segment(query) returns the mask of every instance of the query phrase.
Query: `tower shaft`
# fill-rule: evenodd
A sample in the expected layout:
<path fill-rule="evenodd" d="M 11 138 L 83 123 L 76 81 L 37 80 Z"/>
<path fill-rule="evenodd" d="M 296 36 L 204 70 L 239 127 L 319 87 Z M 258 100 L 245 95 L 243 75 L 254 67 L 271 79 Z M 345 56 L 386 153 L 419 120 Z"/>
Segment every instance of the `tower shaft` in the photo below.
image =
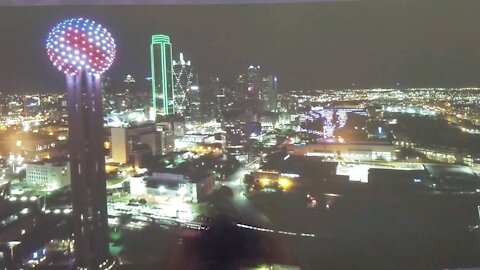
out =
<path fill-rule="evenodd" d="M 106 202 L 105 155 L 103 149 L 103 117 L 102 92 L 99 75 L 93 75 L 80 73 L 76 75 L 66 75 L 67 83 L 67 98 L 69 118 L 69 143 L 71 175 L 74 235 L 75 243 L 75 262 L 77 269 L 104 269 L 113 263 L 109 254 L 107 209 Z M 85 82 L 86 87 L 82 87 Z"/>

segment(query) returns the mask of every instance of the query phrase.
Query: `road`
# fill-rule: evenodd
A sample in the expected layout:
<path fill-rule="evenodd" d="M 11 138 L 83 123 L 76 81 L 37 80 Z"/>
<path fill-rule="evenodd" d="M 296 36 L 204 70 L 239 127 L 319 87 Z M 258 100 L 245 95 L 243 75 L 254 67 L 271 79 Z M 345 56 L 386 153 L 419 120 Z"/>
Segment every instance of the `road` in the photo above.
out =
<path fill-rule="evenodd" d="M 232 201 L 234 208 L 236 211 L 236 217 L 238 222 L 259 226 L 267 226 L 267 227 L 271 225 L 268 219 L 265 215 L 255 208 L 245 195 L 246 193 L 245 186 L 243 183 L 243 179 L 245 175 L 253 171 L 258 168 L 261 160 L 257 158 L 239 169 L 224 181 L 219 184 L 231 188 L 233 195 Z"/>

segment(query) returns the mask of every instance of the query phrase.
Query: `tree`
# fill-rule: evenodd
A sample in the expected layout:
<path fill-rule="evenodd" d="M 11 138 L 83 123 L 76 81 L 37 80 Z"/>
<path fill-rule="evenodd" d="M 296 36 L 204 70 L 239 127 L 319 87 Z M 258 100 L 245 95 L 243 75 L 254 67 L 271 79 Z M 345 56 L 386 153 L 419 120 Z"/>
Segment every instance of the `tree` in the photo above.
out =
<path fill-rule="evenodd" d="M 219 189 L 218 193 L 220 197 L 220 198 L 225 199 L 229 199 L 233 197 L 233 192 L 230 187 L 224 186 L 223 186 Z"/>
<path fill-rule="evenodd" d="M 251 174 L 246 174 L 244 177 L 244 183 L 247 185 L 253 185 L 255 184 L 253 175 L 250 173 Z"/>
<path fill-rule="evenodd" d="M 122 226 L 127 224 L 131 221 L 132 217 L 131 214 L 123 214 L 118 217 L 118 222 L 120 226 Z"/>

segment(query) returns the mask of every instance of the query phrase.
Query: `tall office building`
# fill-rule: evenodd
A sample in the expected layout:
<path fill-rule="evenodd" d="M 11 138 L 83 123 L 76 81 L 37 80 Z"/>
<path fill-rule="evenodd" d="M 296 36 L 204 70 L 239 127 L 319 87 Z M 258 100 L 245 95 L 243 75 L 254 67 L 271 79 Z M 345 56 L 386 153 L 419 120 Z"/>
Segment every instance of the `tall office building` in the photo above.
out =
<path fill-rule="evenodd" d="M 143 89 L 138 88 L 136 82 L 135 78 L 129 74 L 124 78 L 124 84 L 125 90 L 123 94 L 123 98 L 122 102 L 125 103 L 124 109 L 130 110 L 145 109 L 150 105 L 147 91 Z"/>
<path fill-rule="evenodd" d="M 270 75 L 263 77 L 261 67 L 250 65 L 246 74 L 240 75 L 236 82 L 236 88 L 237 95 L 242 92 L 246 93 L 244 99 L 246 102 L 246 108 L 252 109 L 256 112 L 275 112 L 277 108 L 277 86 L 278 81 L 277 77 Z"/>
<path fill-rule="evenodd" d="M 192 85 L 187 93 L 189 119 L 196 121 L 200 120 L 202 116 L 201 103 L 201 98 L 200 89 L 198 85 Z M 195 78 L 197 77 L 195 73 Z"/>
<path fill-rule="evenodd" d="M 129 74 L 125 77 L 124 81 L 125 85 L 125 92 L 129 93 L 133 93 L 132 94 L 136 92 L 135 89 L 135 82 L 136 82 L 134 78 Z"/>
<path fill-rule="evenodd" d="M 226 93 L 227 95 L 227 103 L 232 105 L 234 106 L 238 106 L 243 103 L 244 103 L 248 86 L 247 85 L 247 75 L 245 74 L 240 74 L 236 80 L 234 82 L 233 87 L 230 92 Z"/>
<path fill-rule="evenodd" d="M 215 105 L 213 109 L 214 111 L 213 113 L 214 117 L 221 117 L 221 113 L 223 109 L 224 110 L 226 105 L 226 101 L 225 88 L 222 87 L 221 83 L 220 78 L 216 77 L 212 77 L 211 79 L 210 77 L 210 87 L 212 92 L 214 96 L 214 103 Z"/>
<path fill-rule="evenodd" d="M 173 76 L 172 59 L 172 45 L 168 36 L 164 35 L 152 35 L 151 52 L 151 62 L 152 84 L 152 110 L 150 115 L 151 120 L 155 120 L 156 115 L 169 115 L 175 113 Z"/>
<path fill-rule="evenodd" d="M 276 112 L 277 108 L 277 91 L 278 81 L 277 77 L 272 75 L 268 75 L 268 76 L 263 78 L 262 80 L 262 84 L 259 95 L 261 107 L 260 108 L 261 111 Z"/>
<path fill-rule="evenodd" d="M 247 103 L 255 108 L 258 106 L 258 102 L 260 98 L 260 93 L 262 82 L 261 72 L 261 68 L 260 66 L 256 66 L 256 67 L 251 65 L 248 69 L 247 78 L 246 83 L 247 81 L 247 99 L 249 103 Z"/>
<path fill-rule="evenodd" d="M 121 109 L 117 103 L 116 100 L 116 94 L 117 94 L 112 85 L 112 78 L 104 74 L 102 74 L 101 77 L 101 83 L 104 93 L 104 108 L 106 112 L 117 111 Z"/>
<path fill-rule="evenodd" d="M 188 104 L 187 93 L 190 89 L 193 83 L 194 76 L 191 61 L 185 61 L 182 53 L 180 53 L 178 61 L 173 60 L 174 84 L 175 109 L 176 113 L 184 116 L 188 116 Z"/>
<path fill-rule="evenodd" d="M 135 83 L 135 79 L 129 74 L 128 74 L 123 81 L 125 89 L 122 94 L 117 96 L 117 98 L 121 99 L 122 107 L 125 111 L 125 109 L 131 110 L 137 107 L 138 104 L 136 94 Z"/>

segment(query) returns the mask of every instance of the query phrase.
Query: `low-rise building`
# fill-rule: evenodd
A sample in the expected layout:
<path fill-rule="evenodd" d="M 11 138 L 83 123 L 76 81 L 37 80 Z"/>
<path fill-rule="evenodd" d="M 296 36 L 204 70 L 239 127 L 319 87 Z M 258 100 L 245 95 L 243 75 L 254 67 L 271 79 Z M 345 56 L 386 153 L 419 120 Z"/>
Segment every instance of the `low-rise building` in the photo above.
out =
<path fill-rule="evenodd" d="M 164 201 L 180 200 L 184 202 L 192 202 L 197 203 L 198 201 L 203 199 L 212 192 L 215 184 L 215 180 L 213 175 L 201 170 L 193 169 L 183 169 L 176 168 L 172 169 L 164 169 L 160 171 L 154 171 L 146 175 L 130 178 L 130 191 L 132 195 L 140 196 L 144 196 L 151 201 L 163 202 Z"/>
<path fill-rule="evenodd" d="M 309 183 L 331 181 L 337 181 L 338 177 L 336 174 L 337 162 L 324 162 L 321 158 L 317 157 L 293 156 L 288 155 L 284 156 L 279 156 L 271 157 L 261 168 L 255 171 L 253 175 L 254 181 L 264 187 L 277 186 L 285 190 L 286 189 L 299 187 Z"/>
<path fill-rule="evenodd" d="M 41 162 L 30 163 L 26 164 L 26 181 L 34 185 L 38 185 L 47 187 L 53 189 L 55 189 L 69 185 L 71 180 L 70 177 L 70 167 L 69 162 L 62 162 L 45 161 Z"/>
<path fill-rule="evenodd" d="M 436 189 L 446 192 L 480 192 L 480 176 L 474 171 L 470 168 L 466 166 L 453 165 L 437 164 L 424 164 L 425 168 L 428 172 L 434 184 Z"/>
<path fill-rule="evenodd" d="M 370 168 L 368 171 L 368 182 L 370 186 L 380 188 L 386 188 L 394 190 L 396 189 L 409 188 L 415 187 L 418 188 L 431 188 L 433 183 L 429 173 L 426 169 L 412 169 L 386 168 Z"/>
<path fill-rule="evenodd" d="M 289 154 L 293 155 L 316 156 L 335 159 L 341 159 L 349 161 L 374 161 L 376 160 L 391 161 L 396 159 L 396 154 L 395 152 L 396 148 L 393 144 L 377 142 L 357 142 L 353 143 L 316 143 L 300 145 L 288 145 L 287 148 Z"/>

